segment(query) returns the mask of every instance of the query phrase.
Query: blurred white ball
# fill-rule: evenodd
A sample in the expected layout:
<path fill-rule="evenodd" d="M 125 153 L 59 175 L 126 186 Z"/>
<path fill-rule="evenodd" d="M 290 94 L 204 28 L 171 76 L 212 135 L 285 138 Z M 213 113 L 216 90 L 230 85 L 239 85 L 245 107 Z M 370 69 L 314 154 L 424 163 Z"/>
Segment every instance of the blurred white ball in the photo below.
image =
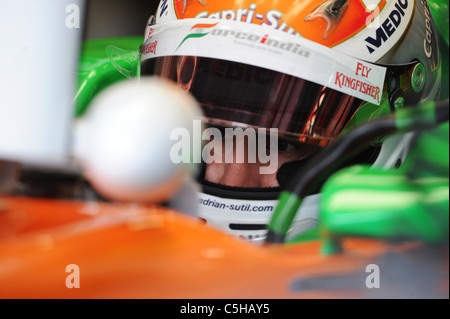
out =
<path fill-rule="evenodd" d="M 169 200 L 195 172 L 197 163 L 174 163 L 170 157 L 171 148 L 177 141 L 170 140 L 171 132 L 175 129 L 185 129 L 193 136 L 193 121 L 201 119 L 201 110 L 195 99 L 191 95 L 167 80 L 154 77 L 143 77 L 114 84 L 103 91 L 93 100 L 88 112 L 77 124 L 75 142 L 75 156 L 82 160 L 87 177 L 100 194 L 114 200 L 160 202 Z"/>

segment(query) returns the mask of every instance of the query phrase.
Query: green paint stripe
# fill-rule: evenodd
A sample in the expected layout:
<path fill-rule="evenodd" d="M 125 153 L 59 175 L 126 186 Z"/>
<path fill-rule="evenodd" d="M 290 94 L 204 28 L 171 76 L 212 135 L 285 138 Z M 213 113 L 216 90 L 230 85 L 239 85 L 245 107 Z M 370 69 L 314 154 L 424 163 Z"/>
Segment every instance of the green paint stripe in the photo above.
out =
<path fill-rule="evenodd" d="M 208 32 L 206 33 L 198 33 L 190 34 L 183 39 L 183 40 L 177 48 L 176 50 L 178 50 L 179 47 L 187 40 L 191 38 L 199 38 L 207 35 L 208 34 L 210 33 Z"/>
<path fill-rule="evenodd" d="M 395 119 L 397 128 L 401 131 L 405 131 L 416 128 L 418 124 L 434 124 L 436 121 L 436 107 L 434 102 L 430 101 L 417 106 L 409 108 L 401 109 L 396 112 Z"/>
<path fill-rule="evenodd" d="M 285 235 L 288 231 L 291 226 L 297 212 L 302 202 L 302 200 L 296 195 L 286 191 L 283 191 L 279 197 L 279 201 L 268 227 L 272 231 L 277 234 L 281 235 Z"/>

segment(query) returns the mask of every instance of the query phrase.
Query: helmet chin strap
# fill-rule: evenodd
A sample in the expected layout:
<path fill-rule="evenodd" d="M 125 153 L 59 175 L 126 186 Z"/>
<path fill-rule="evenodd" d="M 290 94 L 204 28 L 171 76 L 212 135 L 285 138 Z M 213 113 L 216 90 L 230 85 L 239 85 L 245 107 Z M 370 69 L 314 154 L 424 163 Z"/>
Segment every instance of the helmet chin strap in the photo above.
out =
<path fill-rule="evenodd" d="M 206 221 L 209 226 L 216 228 L 224 232 L 260 245 L 265 241 L 267 234 L 267 226 L 278 202 L 278 199 L 260 200 L 252 200 L 228 198 L 221 197 L 199 192 L 197 197 L 199 201 L 198 213 L 198 217 Z M 304 232 L 317 226 L 319 218 L 319 204 L 320 194 L 307 196 L 299 209 L 291 228 L 286 236 L 287 240 L 294 238 Z"/>
<path fill-rule="evenodd" d="M 271 188 L 255 188 L 233 187 L 218 184 L 207 181 L 204 178 L 205 163 L 203 165 L 197 180 L 201 186 L 202 190 L 197 193 L 198 205 L 198 217 L 206 221 L 207 224 L 224 232 L 251 242 L 256 244 L 260 244 L 264 243 L 267 232 L 267 226 L 278 202 L 281 187 Z M 318 205 L 319 195 L 313 195 L 306 200 L 300 209 L 290 231 L 287 236 L 287 239 L 292 238 L 318 225 Z M 299 165 L 296 161 L 282 170 L 286 172 Z"/>

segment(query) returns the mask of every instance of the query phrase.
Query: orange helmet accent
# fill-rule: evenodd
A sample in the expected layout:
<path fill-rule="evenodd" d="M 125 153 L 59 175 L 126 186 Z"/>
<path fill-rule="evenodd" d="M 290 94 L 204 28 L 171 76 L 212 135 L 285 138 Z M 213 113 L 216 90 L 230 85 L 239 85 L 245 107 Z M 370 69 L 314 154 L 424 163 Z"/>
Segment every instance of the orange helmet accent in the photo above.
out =
<path fill-rule="evenodd" d="M 225 0 L 221 1 L 201 0 L 174 0 L 176 14 L 178 19 L 201 17 L 210 17 L 234 20 L 261 25 L 266 25 L 289 33 L 298 34 L 306 38 L 326 46 L 331 47 L 341 43 L 355 35 L 374 19 L 386 4 L 386 0 L 376 1 L 373 6 L 367 5 L 368 0 L 345 1 L 341 11 L 336 10 L 339 22 L 334 25 L 321 11 L 332 8 L 333 4 L 340 1 L 306 0 L 297 2 L 273 0 L 266 1 L 244 0 Z"/>

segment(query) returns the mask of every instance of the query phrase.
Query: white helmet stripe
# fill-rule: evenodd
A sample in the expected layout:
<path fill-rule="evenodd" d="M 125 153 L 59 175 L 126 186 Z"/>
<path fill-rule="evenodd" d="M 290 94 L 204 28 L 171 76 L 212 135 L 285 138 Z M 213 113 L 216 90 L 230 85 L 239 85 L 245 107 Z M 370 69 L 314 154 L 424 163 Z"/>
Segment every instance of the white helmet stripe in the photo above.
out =
<path fill-rule="evenodd" d="M 354 58 L 300 37 L 267 27 L 240 22 L 200 18 L 202 19 L 186 19 L 153 25 L 154 30 L 146 40 L 142 52 L 142 59 L 166 56 L 195 56 L 213 58 L 243 63 L 269 69 L 304 79 L 331 88 L 374 104 L 379 105 L 384 83 L 386 68 Z M 153 50 L 145 50 L 146 46 L 151 46 Z"/>

